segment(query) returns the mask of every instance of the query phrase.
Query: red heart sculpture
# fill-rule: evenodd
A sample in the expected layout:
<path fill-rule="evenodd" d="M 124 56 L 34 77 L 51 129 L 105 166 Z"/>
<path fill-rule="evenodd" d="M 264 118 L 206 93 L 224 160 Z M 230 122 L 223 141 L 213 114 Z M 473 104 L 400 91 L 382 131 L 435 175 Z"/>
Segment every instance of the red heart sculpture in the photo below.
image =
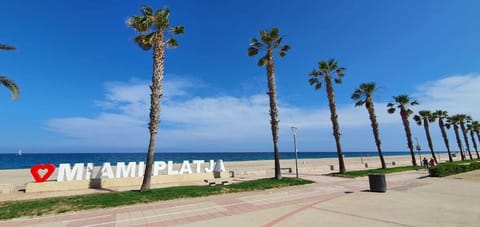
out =
<path fill-rule="evenodd" d="M 55 170 L 55 166 L 52 164 L 37 164 L 33 166 L 32 166 L 30 170 L 31 173 L 36 182 L 44 182 L 52 175 Z M 46 168 L 46 173 L 41 176 L 39 172 L 41 170 L 45 170 Z"/>

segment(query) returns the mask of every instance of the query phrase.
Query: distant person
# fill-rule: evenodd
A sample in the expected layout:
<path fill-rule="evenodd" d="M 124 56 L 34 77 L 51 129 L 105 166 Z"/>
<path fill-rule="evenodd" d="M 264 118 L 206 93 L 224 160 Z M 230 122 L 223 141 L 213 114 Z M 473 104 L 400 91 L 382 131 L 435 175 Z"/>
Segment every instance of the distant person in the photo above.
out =
<path fill-rule="evenodd" d="M 429 165 L 432 167 L 434 167 L 436 164 L 434 159 L 432 157 L 429 162 Z"/>
<path fill-rule="evenodd" d="M 425 156 L 423 159 L 423 165 L 426 170 L 428 169 L 428 160 Z"/>

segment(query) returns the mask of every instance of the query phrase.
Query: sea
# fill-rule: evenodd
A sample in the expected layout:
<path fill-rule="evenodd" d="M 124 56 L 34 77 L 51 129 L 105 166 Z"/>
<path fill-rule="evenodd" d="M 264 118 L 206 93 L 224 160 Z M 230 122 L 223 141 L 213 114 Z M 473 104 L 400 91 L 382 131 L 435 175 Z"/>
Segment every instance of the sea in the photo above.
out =
<path fill-rule="evenodd" d="M 24 153 L 20 155 L 11 153 L 9 154 L 0 154 L 0 169 L 19 169 L 30 168 L 36 164 L 43 164 L 50 163 L 57 166 L 61 163 L 68 163 L 73 165 L 75 163 L 94 163 L 95 166 L 99 166 L 108 161 L 114 165 L 118 162 L 141 162 L 146 160 L 146 153 Z M 157 152 L 155 155 L 155 161 L 172 161 L 179 164 L 185 160 L 193 161 L 191 160 L 216 160 L 220 159 L 224 161 L 244 161 L 267 160 L 274 160 L 273 152 L 250 152 L 220 153 L 208 152 L 202 153 L 198 152 L 184 153 L 165 153 Z M 298 159 L 325 158 L 337 158 L 337 152 L 298 152 Z M 378 152 L 344 152 L 344 157 L 355 157 L 378 156 Z M 295 153 L 293 152 L 279 152 L 280 159 L 295 159 Z M 384 152 L 384 156 L 405 155 L 410 155 L 410 152 Z"/>

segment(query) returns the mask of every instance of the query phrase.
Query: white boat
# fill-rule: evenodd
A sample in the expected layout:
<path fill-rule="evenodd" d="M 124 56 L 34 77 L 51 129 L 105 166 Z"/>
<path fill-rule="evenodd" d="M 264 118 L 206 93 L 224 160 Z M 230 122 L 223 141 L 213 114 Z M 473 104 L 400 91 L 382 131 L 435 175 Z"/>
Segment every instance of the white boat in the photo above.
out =
<path fill-rule="evenodd" d="M 19 147 L 18 154 L 18 156 L 21 156 L 22 155 L 22 151 Z"/>

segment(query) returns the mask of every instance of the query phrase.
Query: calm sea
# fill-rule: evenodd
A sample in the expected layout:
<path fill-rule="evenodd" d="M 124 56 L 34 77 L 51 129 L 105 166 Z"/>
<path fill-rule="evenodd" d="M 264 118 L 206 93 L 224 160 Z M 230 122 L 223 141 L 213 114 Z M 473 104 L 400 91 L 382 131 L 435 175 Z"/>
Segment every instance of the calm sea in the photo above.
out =
<path fill-rule="evenodd" d="M 36 164 L 41 164 L 50 163 L 57 166 L 61 163 L 94 163 L 94 165 L 101 165 L 105 162 L 109 162 L 113 164 L 119 162 L 140 162 L 146 160 L 146 153 L 52 153 L 48 154 L 42 153 L 25 153 L 21 155 L 15 154 L 0 154 L 0 169 L 15 169 L 30 168 Z M 221 159 L 225 161 L 240 161 L 263 160 L 273 160 L 273 153 L 265 152 L 238 152 L 234 153 L 155 153 L 155 161 L 172 161 L 179 163 L 185 160 L 214 160 Z M 298 152 L 298 159 L 319 158 L 333 158 L 337 157 L 337 152 Z M 378 152 L 344 152 L 345 157 L 378 156 Z M 280 159 L 294 159 L 296 155 L 292 152 L 280 152 Z M 384 156 L 401 155 L 409 155 L 409 152 L 384 152 Z"/>

